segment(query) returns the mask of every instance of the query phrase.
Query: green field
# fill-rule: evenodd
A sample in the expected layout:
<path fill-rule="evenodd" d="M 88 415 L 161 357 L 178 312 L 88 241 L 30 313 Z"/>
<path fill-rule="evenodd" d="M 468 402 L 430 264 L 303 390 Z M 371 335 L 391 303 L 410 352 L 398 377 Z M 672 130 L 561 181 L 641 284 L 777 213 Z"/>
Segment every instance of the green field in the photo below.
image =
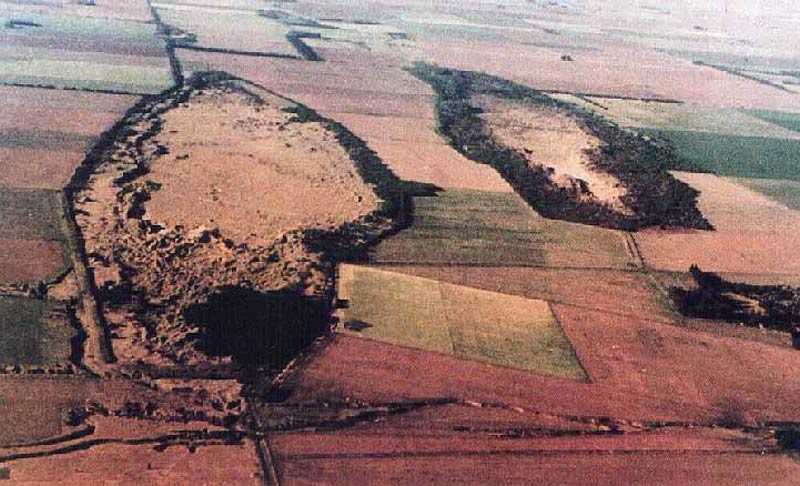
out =
<path fill-rule="evenodd" d="M 633 265 L 620 232 L 597 227 L 543 218 L 527 206 L 517 194 L 459 190 L 445 190 L 436 195 L 414 198 L 414 212 L 412 225 L 377 245 L 370 254 L 370 261 L 376 263 L 449 264 L 533 266 L 552 265 L 557 266 L 597 268 L 627 268 Z"/>
<path fill-rule="evenodd" d="M 750 111 L 749 113 L 758 118 L 796 132 L 800 132 L 800 113 L 791 113 L 771 111 Z"/>
<path fill-rule="evenodd" d="M 9 239 L 42 239 L 54 241 L 65 241 L 62 200 L 60 192 L 49 190 L 0 188 L 0 238 Z"/>
<path fill-rule="evenodd" d="M 346 334 L 419 349 L 455 355 L 462 358 L 576 380 L 586 380 L 585 376 L 568 341 L 559 327 L 547 302 L 474 289 L 367 267 L 344 265 L 340 266 L 339 297 L 349 302 L 338 331 Z"/>
<path fill-rule="evenodd" d="M 65 316 L 63 309 L 59 310 L 55 305 L 44 301 L 25 297 L 7 296 L 0 296 L 0 357 L 0 364 L 42 365 L 63 363 L 70 357 L 71 351 L 70 341 L 75 333 Z"/>
<path fill-rule="evenodd" d="M 544 262 L 543 246 L 544 238 L 536 221 L 538 216 L 515 194 L 459 190 L 445 190 L 434 196 L 415 197 L 412 226 L 378 245 L 371 254 L 371 262 L 390 262 L 482 264 L 486 265 L 499 264 L 528 265 L 540 264 Z"/>
<path fill-rule="evenodd" d="M 690 161 L 704 169 L 724 176 L 754 178 L 800 180 L 800 140 L 774 138 L 739 136 L 672 130 L 644 130 L 647 134 L 671 144 L 675 149 L 677 155 Z"/>
<path fill-rule="evenodd" d="M 736 178 L 735 182 L 763 194 L 771 199 L 792 209 L 800 211 L 800 181 L 794 180 L 764 179 Z"/>

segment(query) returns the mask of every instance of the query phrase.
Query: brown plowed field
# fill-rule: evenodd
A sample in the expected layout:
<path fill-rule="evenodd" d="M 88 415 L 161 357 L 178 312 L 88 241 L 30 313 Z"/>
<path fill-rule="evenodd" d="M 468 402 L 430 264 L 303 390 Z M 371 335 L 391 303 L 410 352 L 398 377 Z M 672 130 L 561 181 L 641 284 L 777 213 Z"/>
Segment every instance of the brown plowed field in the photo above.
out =
<path fill-rule="evenodd" d="M 771 484 L 788 484 L 781 475 L 796 474 L 800 465 L 785 456 L 759 456 L 761 440 L 739 431 L 726 429 L 669 427 L 652 429 L 631 427 L 619 434 L 591 435 L 591 427 L 583 426 L 587 435 L 547 436 L 537 425 L 557 433 L 558 428 L 544 423 L 532 414 L 520 411 L 447 405 L 429 407 L 378 422 L 359 424 L 349 428 L 328 432 L 289 432 L 271 434 L 270 446 L 282 484 L 359 484 L 364 483 L 401 484 L 723 484 L 754 480 Z"/>
<path fill-rule="evenodd" d="M 257 486 L 263 484 L 254 444 L 246 440 L 242 445 L 221 445 L 199 446 L 193 453 L 185 446 L 172 446 L 163 451 L 154 450 L 153 445 L 106 444 L 69 453 L 14 461 L 6 466 L 10 469 L 11 484 L 43 485 L 52 484 L 76 486 L 91 485 L 104 486 L 110 484 L 186 485 L 191 484 L 236 484 Z"/>
<path fill-rule="evenodd" d="M 0 283 L 15 282 L 34 282 L 50 278 L 64 266 L 64 258 L 61 245 L 55 241 L 37 240 L 24 240 L 0 239 Z"/>
<path fill-rule="evenodd" d="M 0 103 L 5 107 L 18 107 L 63 110 L 88 110 L 94 113 L 100 113 L 121 114 L 136 101 L 137 96 L 85 92 L 77 91 L 46 89 L 28 87 L 0 86 Z M 74 128 L 81 130 L 80 125 L 88 120 L 79 119 L 72 121 Z"/>
<path fill-rule="evenodd" d="M 577 352 L 592 377 L 619 390 L 640 396 L 649 396 L 665 402 L 680 401 L 711 410 L 737 409 L 746 419 L 771 420 L 796 420 L 800 417 L 795 398 L 800 392 L 800 356 L 793 350 L 744 340 L 694 332 L 674 326 L 621 317 L 612 314 L 558 305 L 553 305 L 554 310 Z"/>

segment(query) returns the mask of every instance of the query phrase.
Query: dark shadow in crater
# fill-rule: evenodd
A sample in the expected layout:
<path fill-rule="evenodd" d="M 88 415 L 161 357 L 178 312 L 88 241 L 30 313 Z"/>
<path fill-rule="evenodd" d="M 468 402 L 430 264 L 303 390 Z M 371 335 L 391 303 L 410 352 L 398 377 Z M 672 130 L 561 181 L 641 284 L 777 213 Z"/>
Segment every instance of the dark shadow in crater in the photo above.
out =
<path fill-rule="evenodd" d="M 206 302 L 192 305 L 183 310 L 183 315 L 187 322 L 200 327 L 200 337 L 197 348 L 211 356 L 232 356 L 236 363 L 243 366 L 264 366 L 274 369 L 280 369 L 330 327 L 330 304 L 328 299 L 308 296 L 292 291 L 278 291 L 260 292 L 237 287 L 224 287 L 217 293 L 210 296 Z"/>

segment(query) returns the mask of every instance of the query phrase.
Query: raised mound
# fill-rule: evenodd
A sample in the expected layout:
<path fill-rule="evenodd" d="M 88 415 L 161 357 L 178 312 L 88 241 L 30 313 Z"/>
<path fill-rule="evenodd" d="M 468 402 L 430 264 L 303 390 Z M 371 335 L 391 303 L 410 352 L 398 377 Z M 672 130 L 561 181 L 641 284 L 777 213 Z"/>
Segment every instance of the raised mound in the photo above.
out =
<path fill-rule="evenodd" d="M 274 328 L 289 312 L 306 312 L 295 304 L 306 299 L 315 310 L 330 293 L 328 243 L 339 243 L 355 252 L 391 226 L 397 180 L 363 144 L 341 127 L 296 104 L 246 82 L 207 72 L 189 81 L 188 85 L 135 108 L 101 156 L 88 168 L 85 186 L 74 195 L 78 222 L 109 327 L 114 329 L 113 352 L 124 363 L 136 362 L 152 366 L 177 366 L 229 362 L 229 351 L 207 349 L 202 343 L 222 322 L 215 305 L 226 308 L 237 303 L 269 302 L 277 313 L 252 324 Z M 253 343 L 265 353 L 276 351 L 267 343 Z M 233 318 L 247 319 L 253 316 L 244 309 Z M 255 334 L 269 340 L 273 331 L 265 330 Z M 312 336 L 297 332 L 306 343 Z M 235 342 L 225 349 L 241 349 Z"/>
<path fill-rule="evenodd" d="M 532 89 L 489 75 L 417 64 L 411 72 L 432 86 L 437 95 L 436 109 L 441 132 L 457 150 L 470 159 L 493 166 L 535 210 L 545 217 L 627 230 L 653 226 L 708 229 L 712 228 L 696 207 L 697 192 L 668 174 L 668 162 L 674 158 L 670 152 L 589 113 Z"/>

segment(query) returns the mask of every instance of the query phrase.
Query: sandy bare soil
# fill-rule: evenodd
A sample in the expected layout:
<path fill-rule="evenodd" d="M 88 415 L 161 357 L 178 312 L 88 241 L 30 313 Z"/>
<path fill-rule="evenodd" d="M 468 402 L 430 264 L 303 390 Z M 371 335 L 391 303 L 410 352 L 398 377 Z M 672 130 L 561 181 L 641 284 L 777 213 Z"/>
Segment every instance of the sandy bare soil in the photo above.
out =
<path fill-rule="evenodd" d="M 562 110 L 554 106 L 514 101 L 495 96 L 482 95 L 473 97 L 473 103 L 484 111 L 481 116 L 494 138 L 502 144 L 524 154 L 531 166 L 547 167 L 552 170 L 551 178 L 556 185 L 572 190 L 579 189 L 577 193 L 587 199 L 606 204 L 623 213 L 630 213 L 621 199 L 627 192 L 615 177 L 594 168 L 589 156 L 590 152 L 597 150 L 603 142 L 593 134 L 587 132 L 577 121 Z"/>

